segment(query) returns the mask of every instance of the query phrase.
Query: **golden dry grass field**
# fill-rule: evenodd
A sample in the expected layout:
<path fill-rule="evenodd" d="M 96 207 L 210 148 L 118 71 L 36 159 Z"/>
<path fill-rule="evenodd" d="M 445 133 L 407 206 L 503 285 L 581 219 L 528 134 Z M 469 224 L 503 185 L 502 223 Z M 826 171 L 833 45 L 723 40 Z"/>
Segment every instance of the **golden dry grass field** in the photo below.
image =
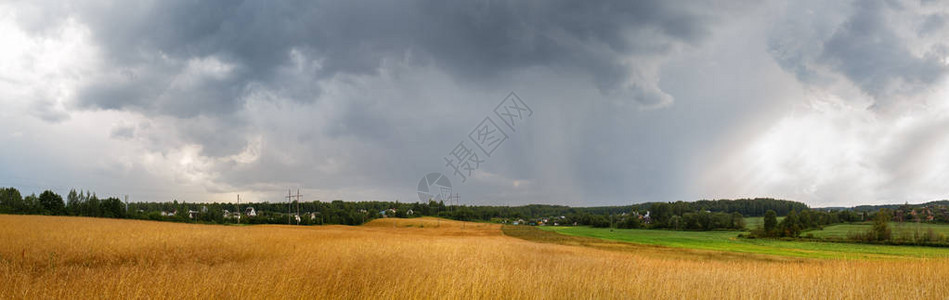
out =
<path fill-rule="evenodd" d="M 100 298 L 281 298 L 311 299 L 396 298 L 594 299 L 679 298 L 775 299 L 788 298 L 823 299 L 889 298 L 916 298 L 939 299 L 949 297 L 949 259 L 856 260 L 812 260 L 677 249 L 588 240 L 578 244 L 570 240 L 535 242 L 504 235 L 499 226 L 431 219 L 381 219 L 359 227 L 223 226 L 88 218 L 0 215 L 0 299 Z"/>

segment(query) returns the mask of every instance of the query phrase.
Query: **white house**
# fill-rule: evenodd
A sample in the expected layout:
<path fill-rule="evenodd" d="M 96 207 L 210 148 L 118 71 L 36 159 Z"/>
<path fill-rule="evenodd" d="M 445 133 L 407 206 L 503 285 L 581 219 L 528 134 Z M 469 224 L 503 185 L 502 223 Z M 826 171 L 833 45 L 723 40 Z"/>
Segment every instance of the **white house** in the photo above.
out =
<path fill-rule="evenodd" d="M 248 216 L 249 217 L 255 217 L 258 215 L 253 207 L 247 207 L 245 210 L 244 215 Z"/>
<path fill-rule="evenodd" d="M 225 219 L 229 218 L 238 219 L 239 221 L 240 217 L 240 213 L 236 211 L 234 212 L 230 212 L 229 210 L 225 209 L 223 211 L 223 216 Z"/>

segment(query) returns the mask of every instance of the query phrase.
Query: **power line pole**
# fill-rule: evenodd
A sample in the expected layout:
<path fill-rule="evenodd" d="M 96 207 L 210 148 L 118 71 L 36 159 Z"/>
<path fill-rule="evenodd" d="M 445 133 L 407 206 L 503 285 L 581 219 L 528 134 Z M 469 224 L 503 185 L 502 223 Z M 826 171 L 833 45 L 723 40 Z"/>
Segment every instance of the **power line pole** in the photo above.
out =
<path fill-rule="evenodd" d="M 297 225 L 299 225 L 300 221 L 300 200 L 302 195 L 300 194 L 300 190 L 298 189 L 296 197 L 297 211 L 296 217 L 297 221 Z"/>
<path fill-rule="evenodd" d="M 288 196 L 286 197 L 288 201 L 288 225 L 292 224 L 291 223 L 291 198 L 293 197 L 289 188 L 288 190 Z"/>
<path fill-rule="evenodd" d="M 240 196 L 238 193 L 237 196 L 236 212 L 237 220 L 237 224 L 240 224 L 241 215 L 240 206 Z"/>
<path fill-rule="evenodd" d="M 460 203 L 460 193 L 456 193 L 455 195 L 455 199 L 456 205 L 459 205 Z M 462 230 L 466 229 L 465 228 L 466 222 L 465 220 L 461 220 L 462 222 Z"/>

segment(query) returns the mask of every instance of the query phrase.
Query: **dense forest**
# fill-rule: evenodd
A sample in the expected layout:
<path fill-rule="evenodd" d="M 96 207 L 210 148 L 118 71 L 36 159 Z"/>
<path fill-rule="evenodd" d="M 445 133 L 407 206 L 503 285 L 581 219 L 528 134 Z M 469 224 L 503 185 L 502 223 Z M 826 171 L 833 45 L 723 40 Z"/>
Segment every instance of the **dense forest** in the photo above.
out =
<path fill-rule="evenodd" d="M 895 204 L 873 205 L 862 205 L 853 207 L 852 210 L 860 212 L 877 212 L 881 209 L 891 210 L 906 209 L 908 208 L 915 209 L 930 207 L 944 207 L 949 206 L 949 200 L 938 200 L 917 204 Z"/>
<path fill-rule="evenodd" d="M 183 201 L 126 203 L 115 197 L 101 199 L 93 192 L 71 190 L 64 198 L 50 190 L 40 194 L 23 196 L 14 188 L 2 188 L 0 192 L 0 213 L 59 215 L 143 219 L 180 222 L 264 224 L 287 224 L 312 225 L 331 224 L 358 225 L 376 218 L 391 217 L 407 218 L 426 216 L 434 216 L 459 220 L 534 225 L 584 225 L 598 227 L 637 228 L 660 228 L 680 230 L 733 230 L 744 229 L 744 216 L 762 216 L 769 211 L 782 216 L 801 212 L 804 227 L 831 222 L 848 221 L 853 218 L 811 212 L 804 203 L 768 198 L 726 200 L 710 200 L 643 203 L 625 206 L 575 207 L 556 205 L 492 206 L 447 205 L 443 202 L 409 203 L 378 201 L 350 201 L 273 203 L 269 202 L 245 203 L 188 203 Z"/>

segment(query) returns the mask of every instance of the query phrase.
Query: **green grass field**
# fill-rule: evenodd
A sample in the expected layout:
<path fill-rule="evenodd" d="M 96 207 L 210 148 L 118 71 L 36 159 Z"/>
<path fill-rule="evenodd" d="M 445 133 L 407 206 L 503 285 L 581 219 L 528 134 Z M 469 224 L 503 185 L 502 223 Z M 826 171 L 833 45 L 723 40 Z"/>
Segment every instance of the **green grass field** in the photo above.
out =
<path fill-rule="evenodd" d="M 868 223 L 856 223 L 854 224 L 842 224 L 829 226 L 825 227 L 821 230 L 811 230 L 803 233 L 803 235 L 811 234 L 817 238 L 847 238 L 848 234 L 853 233 L 860 233 L 868 231 L 873 226 Z M 894 237 L 905 235 L 913 235 L 917 230 L 921 233 L 925 233 L 931 228 L 935 233 L 949 236 L 949 225 L 945 224 L 934 224 L 905 222 L 901 224 L 892 222 L 890 224 Z"/>
<path fill-rule="evenodd" d="M 763 217 L 747 217 L 745 218 L 744 218 L 746 225 L 747 230 L 751 230 L 761 226 L 763 226 Z M 777 221 L 779 222 L 785 218 L 783 217 L 777 217 Z"/>
<path fill-rule="evenodd" d="M 875 259 L 929 257 L 949 257 L 949 249 L 928 247 L 877 245 L 803 241 L 789 241 L 765 239 L 751 239 L 737 238 L 739 232 L 729 231 L 713 231 L 709 232 L 632 229 L 617 229 L 582 227 L 541 227 L 541 229 L 568 235 L 589 237 L 640 244 L 681 248 L 763 254 L 792 257 L 834 259 Z"/>

